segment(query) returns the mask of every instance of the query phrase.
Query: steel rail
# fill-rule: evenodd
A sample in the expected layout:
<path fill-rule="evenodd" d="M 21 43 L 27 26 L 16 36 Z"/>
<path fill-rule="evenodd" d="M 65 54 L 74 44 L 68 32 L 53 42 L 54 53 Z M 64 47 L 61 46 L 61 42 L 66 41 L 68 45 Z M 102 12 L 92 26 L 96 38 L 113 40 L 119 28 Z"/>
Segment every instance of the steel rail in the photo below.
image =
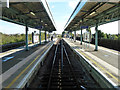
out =
<path fill-rule="evenodd" d="M 61 71 L 63 74 L 63 40 L 61 40 Z"/>
<path fill-rule="evenodd" d="M 50 89 L 51 79 L 53 71 L 54 65 L 56 58 L 56 54 L 58 49 L 58 45 L 60 44 L 57 44 L 54 57 L 51 70 L 49 79 L 47 89 L 48 90 Z"/>
<path fill-rule="evenodd" d="M 86 88 L 81 84 L 83 83 L 79 83 L 77 80 L 76 76 L 75 76 L 73 68 L 69 58 L 66 50 L 64 44 L 63 46 L 65 53 L 66 56 L 69 64 L 70 65 L 71 73 L 72 73 L 75 80 L 78 88 L 81 89 L 86 90 Z"/>

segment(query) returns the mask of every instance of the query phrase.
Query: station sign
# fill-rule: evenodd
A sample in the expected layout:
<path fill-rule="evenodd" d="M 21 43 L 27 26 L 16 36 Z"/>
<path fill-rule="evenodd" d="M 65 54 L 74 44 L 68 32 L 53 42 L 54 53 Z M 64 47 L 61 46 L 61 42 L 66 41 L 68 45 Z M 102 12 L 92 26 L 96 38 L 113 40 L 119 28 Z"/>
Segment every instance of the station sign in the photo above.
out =
<path fill-rule="evenodd" d="M 83 33 L 83 40 L 87 42 L 91 42 L 92 37 L 91 36 L 91 32 L 85 31 L 87 32 Z"/>
<path fill-rule="evenodd" d="M 35 43 L 39 42 L 39 35 L 34 34 L 36 35 L 33 36 L 34 42 Z"/>
<path fill-rule="evenodd" d="M 88 29 L 88 26 L 81 26 L 82 29 Z"/>
<path fill-rule="evenodd" d="M 39 41 L 39 35 L 37 33 L 33 32 L 32 33 L 32 43 L 38 43 Z"/>
<path fill-rule="evenodd" d="M 43 29 L 43 26 L 36 26 L 35 29 Z"/>

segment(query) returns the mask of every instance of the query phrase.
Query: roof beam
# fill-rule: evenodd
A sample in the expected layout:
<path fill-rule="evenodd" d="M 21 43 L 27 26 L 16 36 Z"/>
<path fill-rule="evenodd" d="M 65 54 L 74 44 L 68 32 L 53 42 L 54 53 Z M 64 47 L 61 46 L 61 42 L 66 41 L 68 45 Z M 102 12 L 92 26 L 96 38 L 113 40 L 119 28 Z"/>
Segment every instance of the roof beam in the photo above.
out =
<path fill-rule="evenodd" d="M 117 5 L 119 3 L 111 2 L 107 2 L 105 3 Z"/>
<path fill-rule="evenodd" d="M 9 6 L 10 4 L 10 6 L 13 5 L 24 3 L 28 3 L 26 2 L 10 2 Z"/>
<path fill-rule="evenodd" d="M 83 17 L 84 18 L 90 14 L 91 13 L 95 11 L 106 3 L 107 2 L 103 2 L 102 5 L 100 1 L 99 3 L 98 3 L 90 9 L 88 13 L 84 14 Z"/>
<path fill-rule="evenodd" d="M 32 14 L 29 12 L 32 12 L 36 14 L 36 13 L 45 12 L 43 11 L 30 11 L 26 13 L 21 13 L 17 14 L 18 16 L 23 15 Z"/>

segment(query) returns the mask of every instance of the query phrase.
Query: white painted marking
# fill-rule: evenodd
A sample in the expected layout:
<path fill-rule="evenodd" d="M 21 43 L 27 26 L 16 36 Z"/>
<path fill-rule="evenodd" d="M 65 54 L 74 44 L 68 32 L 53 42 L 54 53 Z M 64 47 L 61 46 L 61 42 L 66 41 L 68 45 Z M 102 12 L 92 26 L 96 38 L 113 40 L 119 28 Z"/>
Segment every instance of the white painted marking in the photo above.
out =
<path fill-rule="evenodd" d="M 3 59 L 2 61 L 5 62 L 15 57 L 13 56 L 9 57 L 5 57 L 4 61 Z"/>
<path fill-rule="evenodd" d="M 104 55 L 105 57 L 109 57 L 111 55 Z"/>

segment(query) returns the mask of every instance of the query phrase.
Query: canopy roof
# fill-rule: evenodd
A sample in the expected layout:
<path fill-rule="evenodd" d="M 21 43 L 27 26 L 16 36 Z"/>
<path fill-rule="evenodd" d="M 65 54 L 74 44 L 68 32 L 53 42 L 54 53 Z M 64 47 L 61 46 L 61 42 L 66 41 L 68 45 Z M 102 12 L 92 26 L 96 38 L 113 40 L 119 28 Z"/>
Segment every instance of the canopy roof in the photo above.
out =
<path fill-rule="evenodd" d="M 2 20 L 4 20 L 18 24 L 26 26 L 25 25 L 27 24 L 29 27 L 39 29 L 44 28 L 41 30 L 45 30 L 50 32 L 55 31 L 56 31 L 56 26 L 51 13 L 47 3 L 46 0 L 39 0 L 36 2 L 29 2 L 30 1 L 26 2 L 25 1 L 25 0 L 22 1 L 24 2 L 17 2 L 14 0 L 10 0 L 9 4 L 9 8 L 5 7 L 2 8 Z"/>
<path fill-rule="evenodd" d="M 64 28 L 64 30 L 69 31 L 75 31 L 80 29 L 80 27 L 92 27 L 96 25 L 97 22 L 99 26 L 100 25 L 111 22 L 115 21 L 120 20 L 120 2 L 89 2 L 86 0 L 81 0 L 78 4 L 74 11 L 73 12 L 71 16 L 66 24 Z"/>

